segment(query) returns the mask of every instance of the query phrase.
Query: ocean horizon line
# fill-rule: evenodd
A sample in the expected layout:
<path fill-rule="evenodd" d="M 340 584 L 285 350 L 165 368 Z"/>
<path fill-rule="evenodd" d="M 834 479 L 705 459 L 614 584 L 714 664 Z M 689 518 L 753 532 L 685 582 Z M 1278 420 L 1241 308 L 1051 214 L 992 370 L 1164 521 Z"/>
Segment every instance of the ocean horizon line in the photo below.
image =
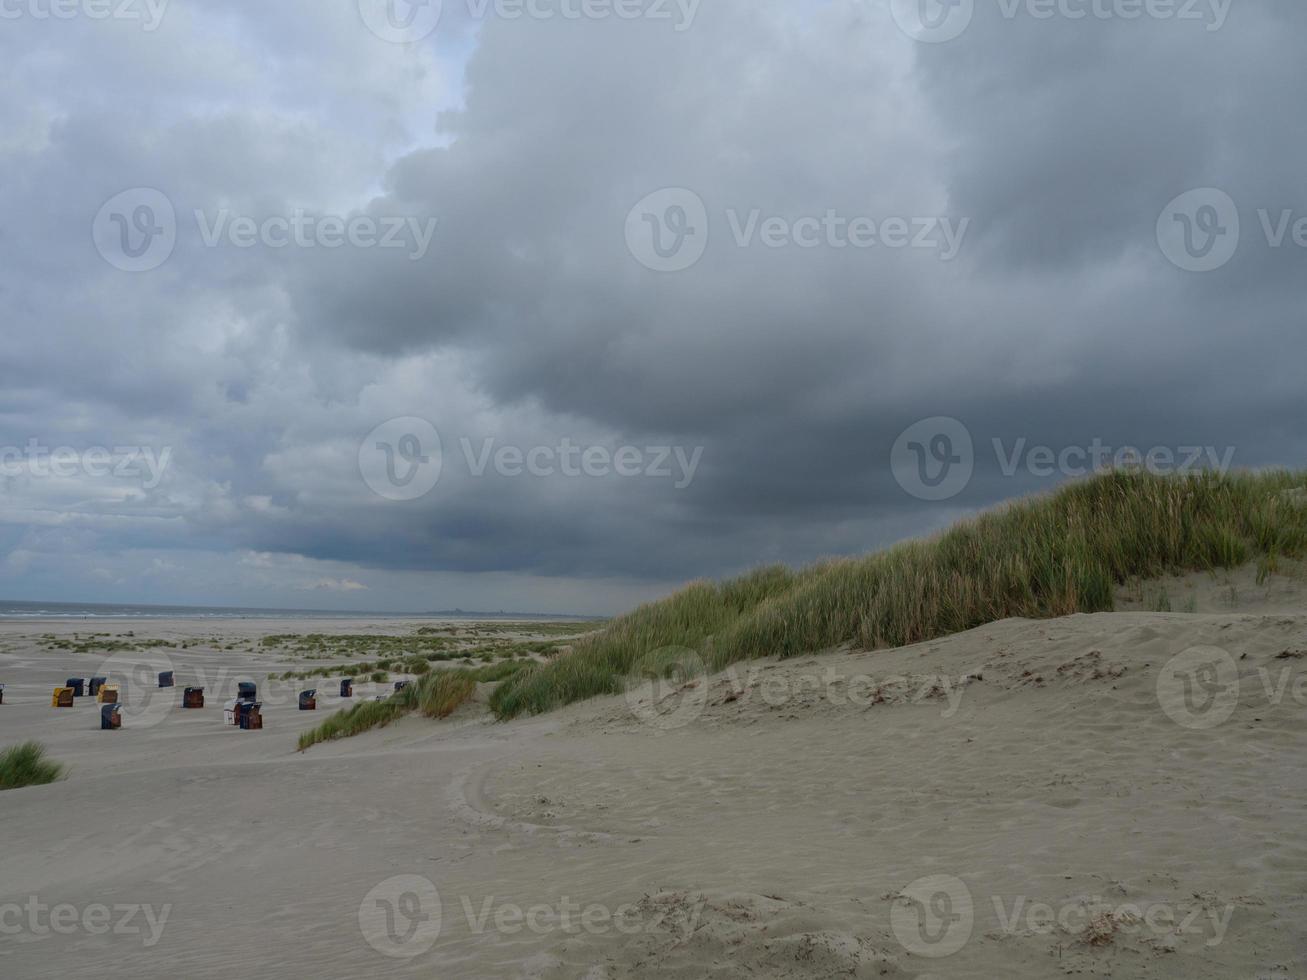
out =
<path fill-rule="evenodd" d="M 70 618 L 103 619 L 167 618 L 188 619 L 221 619 L 294 617 L 332 619 L 381 618 L 393 619 L 584 620 L 598 620 L 604 617 L 565 613 L 467 610 L 457 609 L 418 611 L 353 610 L 278 607 L 257 607 L 186 604 L 114 603 L 21 600 L 0 599 L 0 619 L 61 619 Z"/>

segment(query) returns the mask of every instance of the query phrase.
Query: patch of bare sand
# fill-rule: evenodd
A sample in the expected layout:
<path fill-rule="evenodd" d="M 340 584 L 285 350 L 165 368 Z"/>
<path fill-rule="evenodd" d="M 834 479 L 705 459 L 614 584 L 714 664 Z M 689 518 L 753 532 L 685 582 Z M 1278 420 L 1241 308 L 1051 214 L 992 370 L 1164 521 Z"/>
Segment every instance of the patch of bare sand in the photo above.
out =
<path fill-rule="evenodd" d="M 1241 608 L 1187 613 L 1128 612 L 1000 623 L 912 648 L 757 662 L 671 690 L 637 692 L 502 726 L 463 712 L 452 726 L 413 718 L 361 737 L 295 754 L 296 712 L 275 711 L 265 732 L 236 734 L 173 715 L 146 731 L 59 731 L 57 756 L 96 760 L 60 784 L 0 794 L 6 844 L 0 856 L 0 903 L 151 903 L 172 908 L 157 944 L 132 935 L 0 933 L 0 976 L 229 976 L 235 962 L 257 963 L 265 975 L 566 978 L 999 977 L 1301 978 L 1307 975 L 1307 837 L 1301 817 L 1307 804 L 1307 604 L 1283 605 L 1289 581 L 1271 583 L 1264 609 L 1247 590 Z M 70 724 L 47 706 L 38 713 L 0 714 L 0 742 Z M 383 886 L 403 874 L 429 880 L 442 901 L 433 935 L 431 903 L 416 906 Z M 1175 657 L 1197 647 L 1219 670 L 1177 673 Z M 391 910 L 393 935 L 379 937 L 360 908 Z"/>

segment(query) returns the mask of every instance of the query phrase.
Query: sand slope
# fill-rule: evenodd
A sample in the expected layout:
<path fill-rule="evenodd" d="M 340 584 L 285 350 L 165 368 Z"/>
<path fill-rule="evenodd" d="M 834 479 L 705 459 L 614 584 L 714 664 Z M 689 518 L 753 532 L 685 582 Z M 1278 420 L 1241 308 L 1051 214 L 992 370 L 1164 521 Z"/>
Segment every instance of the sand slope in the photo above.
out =
<path fill-rule="evenodd" d="M 1289 585 L 1259 593 L 1246 583 L 1239 607 L 1195 614 L 1130 612 L 999 623 L 941 641 L 876 654 L 838 651 L 782 663 L 761 661 L 698 683 L 578 705 L 552 716 L 499 726 L 466 709 L 449 725 L 417 720 L 296 755 L 293 733 L 315 718 L 281 707 L 261 734 L 222 730 L 213 712 L 170 712 L 152 728 L 94 731 L 90 707 L 65 714 L 25 700 L 30 677 L 70 673 L 68 656 L 8 653 L 0 665 L 16 701 L 0 707 L 0 744 L 33 734 L 77 767 L 68 781 L 1 794 L 0 904 L 147 905 L 171 909 L 155 944 L 150 933 L 34 933 L 22 912 L 23 929 L 0 935 L 0 975 L 7 977 L 223 977 L 244 961 L 266 976 L 563 977 L 1006 977 L 1307 978 L 1307 656 L 1307 605 L 1285 603 Z"/>

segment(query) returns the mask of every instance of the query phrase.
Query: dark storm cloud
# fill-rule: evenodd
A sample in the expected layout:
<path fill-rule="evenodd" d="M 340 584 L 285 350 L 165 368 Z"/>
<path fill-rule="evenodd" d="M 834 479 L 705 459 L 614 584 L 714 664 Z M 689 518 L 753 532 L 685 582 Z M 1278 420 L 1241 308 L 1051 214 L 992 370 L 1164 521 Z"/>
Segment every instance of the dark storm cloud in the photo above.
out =
<path fill-rule="evenodd" d="M 1031 17 L 1024 3 L 979 0 L 966 31 L 942 45 L 909 40 L 880 1 L 808 5 L 721 0 L 701 6 L 687 31 L 659 22 L 489 20 L 474 26 L 459 3 L 421 45 L 389 46 L 367 32 L 353 7 L 236 5 L 222 15 L 176 6 L 155 34 L 7 22 L 0 38 L 16 79 L 1 101 L 5 271 L 4 443 L 35 436 L 81 446 L 122 438 L 175 448 L 174 466 L 158 489 L 95 497 L 29 480 L 10 490 L 2 538 L 15 575 L 63 555 L 174 551 L 222 582 L 224 555 L 302 556 L 305 581 L 394 573 L 506 573 L 578 583 L 604 576 L 663 583 L 760 563 L 865 551 L 997 500 L 1058 482 L 1001 459 L 1019 446 L 1233 447 L 1236 466 L 1299 462 L 1305 248 L 1267 244 L 1257 209 L 1307 216 L 1303 138 L 1292 99 L 1304 88 L 1302 9 L 1235 2 L 1220 26 L 1174 19 Z M 688 487 L 667 479 L 471 476 L 458 442 L 704 447 Z M 288 217 L 300 209 L 317 218 L 434 224 L 429 250 L 205 245 L 197 217 Z M 950 220 L 961 236 L 955 258 L 937 248 L 798 246 L 737 245 L 732 224 L 771 218 Z M 87 226 L 110 195 L 138 185 L 161 189 L 178 211 L 178 246 L 162 267 L 140 275 L 118 272 L 96 255 Z M 429 418 L 443 437 L 445 469 L 437 487 L 417 501 L 382 500 L 359 477 L 358 446 L 373 427 L 397 415 Z M 1211 185 L 1237 201 L 1243 236 L 1232 261 L 1211 273 L 1182 272 L 1157 245 L 1157 218 L 1177 194 Z M 974 476 L 956 494 L 934 503 L 911 496 L 890 472 L 891 447 L 908 425 L 936 415 L 960 419 L 974 441 Z M 707 208 L 708 244 L 700 260 L 681 272 L 650 271 L 627 246 L 626 217 L 637 201 L 665 186 L 692 190 Z"/>

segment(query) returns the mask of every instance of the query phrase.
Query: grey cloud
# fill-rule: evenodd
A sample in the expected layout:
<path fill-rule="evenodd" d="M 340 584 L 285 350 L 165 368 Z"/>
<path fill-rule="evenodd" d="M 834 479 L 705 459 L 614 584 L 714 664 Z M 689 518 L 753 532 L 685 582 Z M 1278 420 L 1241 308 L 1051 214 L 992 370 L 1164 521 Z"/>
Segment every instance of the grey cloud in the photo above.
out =
<path fill-rule="evenodd" d="M 469 21 L 457 4 L 432 40 L 406 49 L 368 35 L 351 6 L 234 4 L 225 14 L 176 5 L 155 35 L 17 28 L 0 36 L 16 80 L 1 99 L 3 182 L 0 287 L 7 327 L 1 443 L 37 436 L 52 442 L 148 441 L 177 448 L 172 473 L 156 491 L 121 500 L 27 485 L 0 509 L 0 589 L 34 588 L 85 554 L 122 580 L 167 553 L 211 588 L 244 599 L 247 554 L 279 556 L 257 572 L 266 591 L 281 574 L 289 597 L 322 582 L 359 582 L 350 603 L 419 595 L 423 583 L 578 601 L 609 580 L 608 602 L 657 592 L 679 579 L 871 549 L 1053 480 L 1002 474 L 989 443 L 1235 446 L 1241 465 L 1293 464 L 1301 460 L 1303 251 L 1259 242 L 1257 208 L 1307 210 L 1300 174 L 1305 150 L 1290 95 L 1302 89 L 1303 10 L 1237 3 L 1219 32 L 1184 23 L 1004 20 L 985 2 L 964 35 L 942 46 L 910 42 L 879 3 L 720 2 L 702 5 L 690 30 L 645 22 Z M 653 480 L 473 479 L 452 466 L 429 496 L 406 504 L 377 499 L 358 476 L 357 444 L 375 424 L 404 414 L 430 418 L 449 445 L 461 435 L 529 446 L 559 441 L 704 446 L 703 464 L 688 489 Z M 430 252 L 419 261 L 386 249 L 206 248 L 191 227 L 161 269 L 127 276 L 97 256 L 87 226 L 104 199 L 135 185 L 164 189 L 182 217 L 223 207 L 257 218 L 291 213 L 439 219 Z M 954 216 L 971 222 L 953 262 L 922 250 L 736 247 L 726 210 L 782 216 Z M 1182 273 L 1159 252 L 1153 226 L 1169 199 L 1202 184 L 1224 188 L 1240 203 L 1245 237 L 1233 262 L 1215 273 Z M 979 447 L 973 480 L 955 499 L 930 505 L 905 494 L 888 468 L 890 446 L 909 423 L 939 414 L 964 420 Z M 712 231 L 703 259 L 684 273 L 652 273 L 631 256 L 622 235 L 627 212 L 646 193 L 686 186 L 706 202 Z"/>

